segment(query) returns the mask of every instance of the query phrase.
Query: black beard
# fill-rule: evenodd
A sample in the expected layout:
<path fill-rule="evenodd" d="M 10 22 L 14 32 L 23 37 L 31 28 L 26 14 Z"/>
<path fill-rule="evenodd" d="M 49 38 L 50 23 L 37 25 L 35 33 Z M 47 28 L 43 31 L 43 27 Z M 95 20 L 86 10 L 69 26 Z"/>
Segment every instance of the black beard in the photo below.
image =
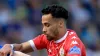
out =
<path fill-rule="evenodd" d="M 49 36 L 45 36 L 48 38 L 46 39 L 50 41 L 53 40 L 53 37 Z"/>

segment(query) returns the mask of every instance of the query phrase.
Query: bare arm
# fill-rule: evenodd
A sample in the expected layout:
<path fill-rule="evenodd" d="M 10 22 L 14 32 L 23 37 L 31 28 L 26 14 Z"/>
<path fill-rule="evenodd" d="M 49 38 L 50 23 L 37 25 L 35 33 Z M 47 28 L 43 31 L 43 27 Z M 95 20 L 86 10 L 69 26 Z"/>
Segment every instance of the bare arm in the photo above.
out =
<path fill-rule="evenodd" d="M 25 42 L 21 44 L 21 49 L 20 50 L 25 53 L 28 53 L 33 51 L 33 50 L 29 42 Z"/>
<path fill-rule="evenodd" d="M 25 43 L 18 44 L 14 44 L 14 50 L 16 51 L 20 51 L 26 53 L 32 52 L 33 50 L 29 42 L 23 42 Z M 10 45 L 11 44 L 5 44 L 1 50 L 0 48 L 0 54 L 1 56 L 5 56 L 10 53 L 10 56 L 13 55 L 13 51 Z"/>
<path fill-rule="evenodd" d="M 19 51 L 14 51 L 14 55 L 12 56 L 30 56 L 30 55 L 23 53 Z"/>

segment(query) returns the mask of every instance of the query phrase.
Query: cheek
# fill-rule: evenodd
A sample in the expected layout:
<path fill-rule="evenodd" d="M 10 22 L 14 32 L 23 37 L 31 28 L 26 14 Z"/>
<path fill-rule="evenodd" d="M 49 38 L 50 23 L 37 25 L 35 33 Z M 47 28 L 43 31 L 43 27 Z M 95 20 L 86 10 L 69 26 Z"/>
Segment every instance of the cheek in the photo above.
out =
<path fill-rule="evenodd" d="M 52 34 L 53 35 L 57 35 L 58 31 L 57 27 L 52 27 L 48 28 L 48 33 Z"/>
<path fill-rule="evenodd" d="M 49 27 L 47 30 L 47 31 L 49 34 L 52 33 L 53 30 L 52 27 Z"/>
<path fill-rule="evenodd" d="M 54 32 L 54 28 L 55 27 L 51 26 L 47 28 L 47 32 L 48 34 L 52 34 L 53 30 Z"/>

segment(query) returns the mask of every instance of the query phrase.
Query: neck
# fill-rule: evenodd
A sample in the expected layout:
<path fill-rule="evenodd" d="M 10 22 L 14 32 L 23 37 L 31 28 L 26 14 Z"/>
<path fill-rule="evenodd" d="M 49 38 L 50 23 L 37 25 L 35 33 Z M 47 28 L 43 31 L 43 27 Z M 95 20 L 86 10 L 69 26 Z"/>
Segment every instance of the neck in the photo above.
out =
<path fill-rule="evenodd" d="M 55 41 L 58 40 L 63 37 L 66 33 L 66 28 L 60 31 L 58 36 L 56 37 Z"/>

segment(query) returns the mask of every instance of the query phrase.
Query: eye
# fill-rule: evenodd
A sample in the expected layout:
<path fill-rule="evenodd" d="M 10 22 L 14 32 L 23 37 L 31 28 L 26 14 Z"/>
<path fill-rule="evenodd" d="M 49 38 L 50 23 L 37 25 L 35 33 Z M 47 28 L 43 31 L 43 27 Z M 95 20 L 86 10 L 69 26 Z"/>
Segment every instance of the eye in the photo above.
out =
<path fill-rule="evenodd" d="M 49 27 L 50 25 L 51 24 L 45 23 L 44 26 Z"/>
<path fill-rule="evenodd" d="M 47 27 L 51 26 L 49 25 L 51 24 L 46 24 Z"/>

